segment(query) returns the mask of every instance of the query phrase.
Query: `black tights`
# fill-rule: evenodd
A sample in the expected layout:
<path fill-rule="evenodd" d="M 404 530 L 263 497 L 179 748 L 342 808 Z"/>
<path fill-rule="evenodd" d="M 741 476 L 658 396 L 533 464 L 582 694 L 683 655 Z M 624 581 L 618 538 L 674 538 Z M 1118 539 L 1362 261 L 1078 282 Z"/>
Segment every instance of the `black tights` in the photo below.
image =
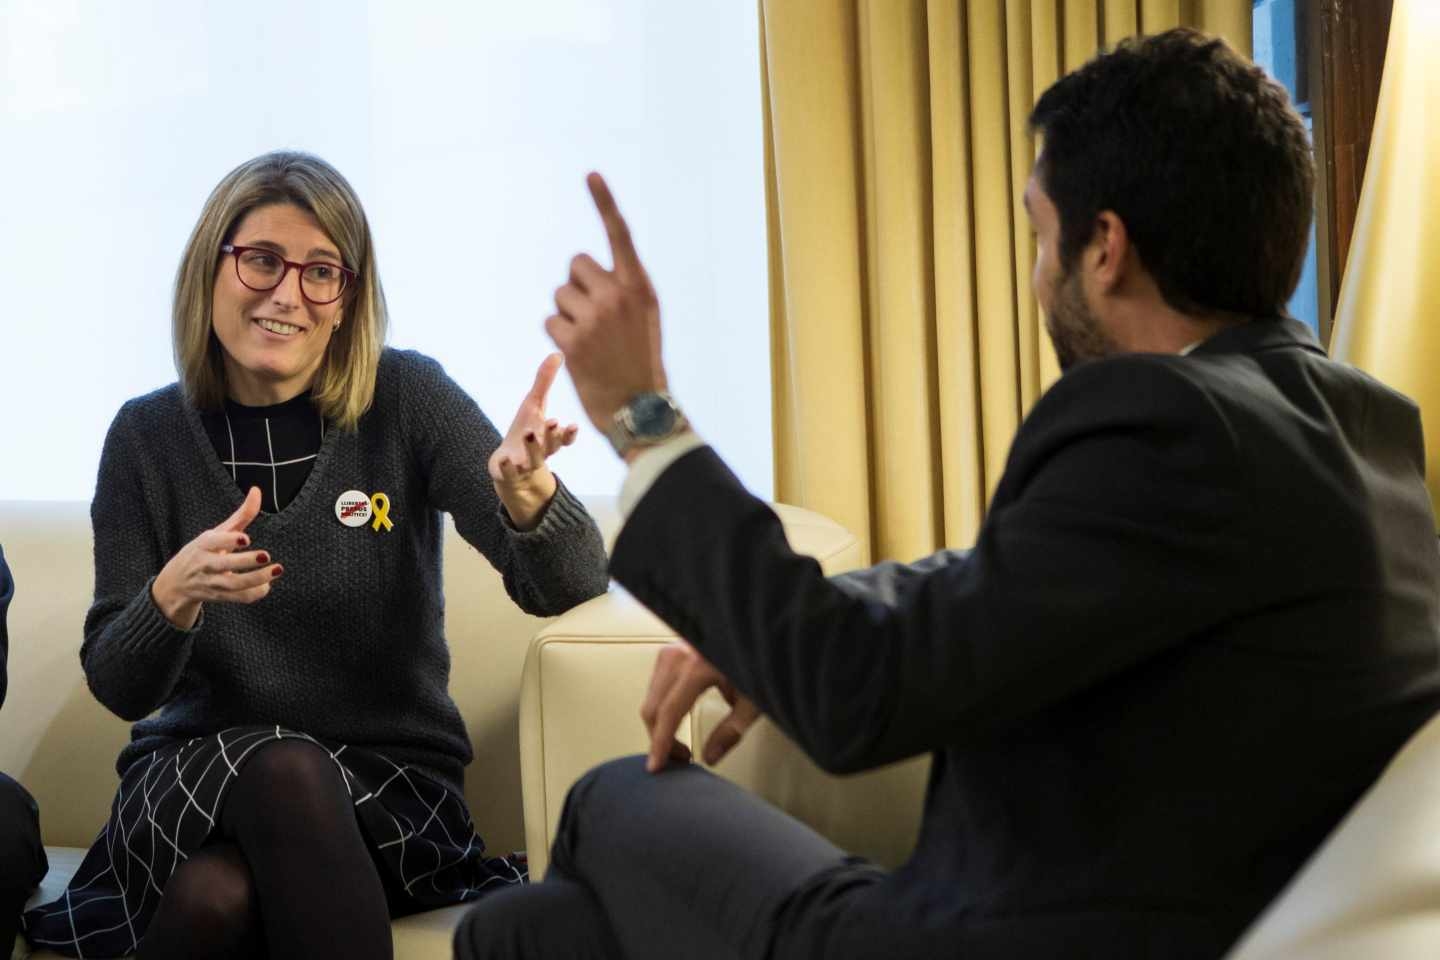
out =
<path fill-rule="evenodd" d="M 267 955 L 273 960 L 291 957 L 343 956 L 363 959 L 392 957 L 390 918 L 385 890 L 365 844 L 341 775 L 328 753 L 305 740 L 281 740 L 262 747 L 245 762 L 224 803 L 212 843 L 193 855 L 172 874 L 137 955 L 143 960 L 199 956 L 233 958 Z"/>

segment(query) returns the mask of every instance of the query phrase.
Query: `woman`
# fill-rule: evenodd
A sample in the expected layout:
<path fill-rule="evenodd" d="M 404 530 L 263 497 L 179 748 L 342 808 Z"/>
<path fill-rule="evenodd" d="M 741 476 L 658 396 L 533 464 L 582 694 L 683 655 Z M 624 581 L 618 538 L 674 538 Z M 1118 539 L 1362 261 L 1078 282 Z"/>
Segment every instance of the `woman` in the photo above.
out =
<path fill-rule="evenodd" d="M 486 859 L 463 800 L 461 772 L 472 756 L 461 717 L 447 692 L 449 658 L 442 631 L 441 512 L 501 572 L 509 595 L 527 612 L 554 615 L 606 589 L 603 545 L 593 521 L 545 462 L 576 435 L 544 417 L 545 398 L 561 358 L 548 358 L 505 438 L 435 361 L 384 347 L 385 311 L 368 224 L 352 188 L 332 167 L 309 155 L 279 152 L 248 161 L 225 177 L 208 200 L 182 259 L 175 292 L 174 343 L 181 382 L 124 404 L 106 438 L 94 500 L 96 591 L 80 656 L 96 698 L 136 726 L 117 764 L 122 779 L 109 822 L 64 897 L 25 916 L 30 941 L 76 956 L 272 956 L 390 957 L 390 915 L 459 902 L 521 880 L 506 860 Z"/>

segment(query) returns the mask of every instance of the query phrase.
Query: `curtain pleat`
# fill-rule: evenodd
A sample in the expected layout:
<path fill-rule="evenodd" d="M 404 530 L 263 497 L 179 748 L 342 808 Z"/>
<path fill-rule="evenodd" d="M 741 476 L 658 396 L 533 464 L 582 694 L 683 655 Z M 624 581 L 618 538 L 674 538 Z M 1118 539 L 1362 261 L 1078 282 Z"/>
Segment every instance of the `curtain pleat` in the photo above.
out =
<path fill-rule="evenodd" d="M 1250 0 L 760 0 L 772 330 L 776 498 L 828 514 L 857 533 L 871 556 L 905 560 L 974 541 L 1021 418 L 1059 374 L 1031 289 L 1034 247 L 1020 197 L 1037 152 L 1026 122 L 1035 98 L 1061 75 L 1125 36 L 1186 23 L 1218 32 L 1249 53 Z"/>
<path fill-rule="evenodd" d="M 1006 21 L 1008 94 L 1007 121 L 1011 239 L 1011 258 L 1013 262 L 1012 291 L 1018 337 L 1017 370 L 1020 414 L 1031 406 L 1043 390 L 1041 359 L 1048 348 L 1037 302 L 1028 294 L 1035 261 L 1035 252 L 1023 203 L 1023 191 L 1035 158 L 1034 139 L 1028 131 L 1028 116 L 1035 100 L 1031 13 L 1030 3 L 1017 3 L 1008 5 Z M 999 474 L 986 478 L 991 489 Z"/>
<path fill-rule="evenodd" d="M 767 139 L 773 163 L 769 179 L 772 283 L 772 390 L 776 413 L 776 488 L 790 502 L 807 506 L 844 523 L 868 546 L 871 526 L 868 379 L 865 367 L 866 302 L 862 260 L 863 247 L 857 15 L 852 0 L 811 0 L 805 3 L 765 3 L 762 8 L 765 55 L 765 96 L 770 117 Z"/>
<path fill-rule="evenodd" d="M 1112 45 L 1120 39 L 1136 34 L 1139 30 L 1139 12 L 1136 0 L 1105 0 L 1102 8 L 1103 20 L 1103 40 L 1108 45 Z"/>
<path fill-rule="evenodd" d="M 1140 18 L 1139 29 L 1146 33 L 1157 33 L 1178 26 L 1182 21 L 1181 9 L 1183 5 L 1181 0 L 1140 0 Z"/>
<path fill-rule="evenodd" d="M 925 0 L 862 0 L 859 7 L 862 138 L 864 146 L 870 424 L 873 433 L 871 451 L 871 478 L 874 510 L 873 545 L 879 556 L 909 555 L 935 542 L 940 524 L 940 492 L 929 469 L 916 469 L 916 465 L 937 462 L 939 430 L 935 375 L 934 275 L 931 218 L 929 64 Z"/>
<path fill-rule="evenodd" d="M 975 217 L 970 139 L 969 68 L 966 52 L 967 23 L 960 6 L 950 0 L 931 0 L 928 7 L 928 51 L 930 60 L 933 221 L 933 262 L 954 265 L 953 269 L 936 269 L 934 280 L 940 443 L 940 456 L 937 486 L 943 490 L 942 514 L 947 540 L 951 531 L 977 530 L 983 518 L 986 497 L 978 349 L 975 272 Z"/>

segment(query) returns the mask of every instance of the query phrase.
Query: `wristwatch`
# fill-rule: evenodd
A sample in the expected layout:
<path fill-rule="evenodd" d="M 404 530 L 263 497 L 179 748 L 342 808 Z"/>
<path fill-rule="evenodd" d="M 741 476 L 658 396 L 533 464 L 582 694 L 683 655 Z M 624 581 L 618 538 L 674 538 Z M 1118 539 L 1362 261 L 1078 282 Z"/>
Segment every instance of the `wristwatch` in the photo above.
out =
<path fill-rule="evenodd" d="M 670 393 L 663 391 L 638 393 L 616 412 L 605 434 L 617 454 L 623 456 L 632 448 L 655 446 L 682 432 L 689 423 Z"/>

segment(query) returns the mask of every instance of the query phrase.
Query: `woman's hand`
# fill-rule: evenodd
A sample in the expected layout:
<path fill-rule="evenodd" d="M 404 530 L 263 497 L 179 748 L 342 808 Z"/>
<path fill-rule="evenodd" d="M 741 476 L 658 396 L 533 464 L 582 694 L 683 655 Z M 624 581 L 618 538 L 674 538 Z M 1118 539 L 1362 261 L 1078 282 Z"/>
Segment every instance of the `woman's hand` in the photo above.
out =
<path fill-rule="evenodd" d="M 244 531 L 260 512 L 261 494 L 259 487 L 252 487 L 240 508 L 220 525 L 199 535 L 175 554 L 160 572 L 152 586 L 152 597 L 163 615 L 176 627 L 189 630 L 197 622 L 204 601 L 253 604 L 267 595 L 274 579 L 282 574 L 283 568 L 277 564 L 272 566 L 269 555 L 262 551 L 240 552 L 251 543 Z"/>
<path fill-rule="evenodd" d="M 546 419 L 545 410 L 548 393 L 563 362 L 562 354 L 550 354 L 542 363 L 531 390 L 524 399 L 506 435 L 489 459 L 488 470 L 496 491 L 515 527 L 523 531 L 537 527 L 544 510 L 556 492 L 557 482 L 547 465 L 547 458 L 574 441 L 579 428 L 573 424 L 562 429 L 556 420 Z"/>

